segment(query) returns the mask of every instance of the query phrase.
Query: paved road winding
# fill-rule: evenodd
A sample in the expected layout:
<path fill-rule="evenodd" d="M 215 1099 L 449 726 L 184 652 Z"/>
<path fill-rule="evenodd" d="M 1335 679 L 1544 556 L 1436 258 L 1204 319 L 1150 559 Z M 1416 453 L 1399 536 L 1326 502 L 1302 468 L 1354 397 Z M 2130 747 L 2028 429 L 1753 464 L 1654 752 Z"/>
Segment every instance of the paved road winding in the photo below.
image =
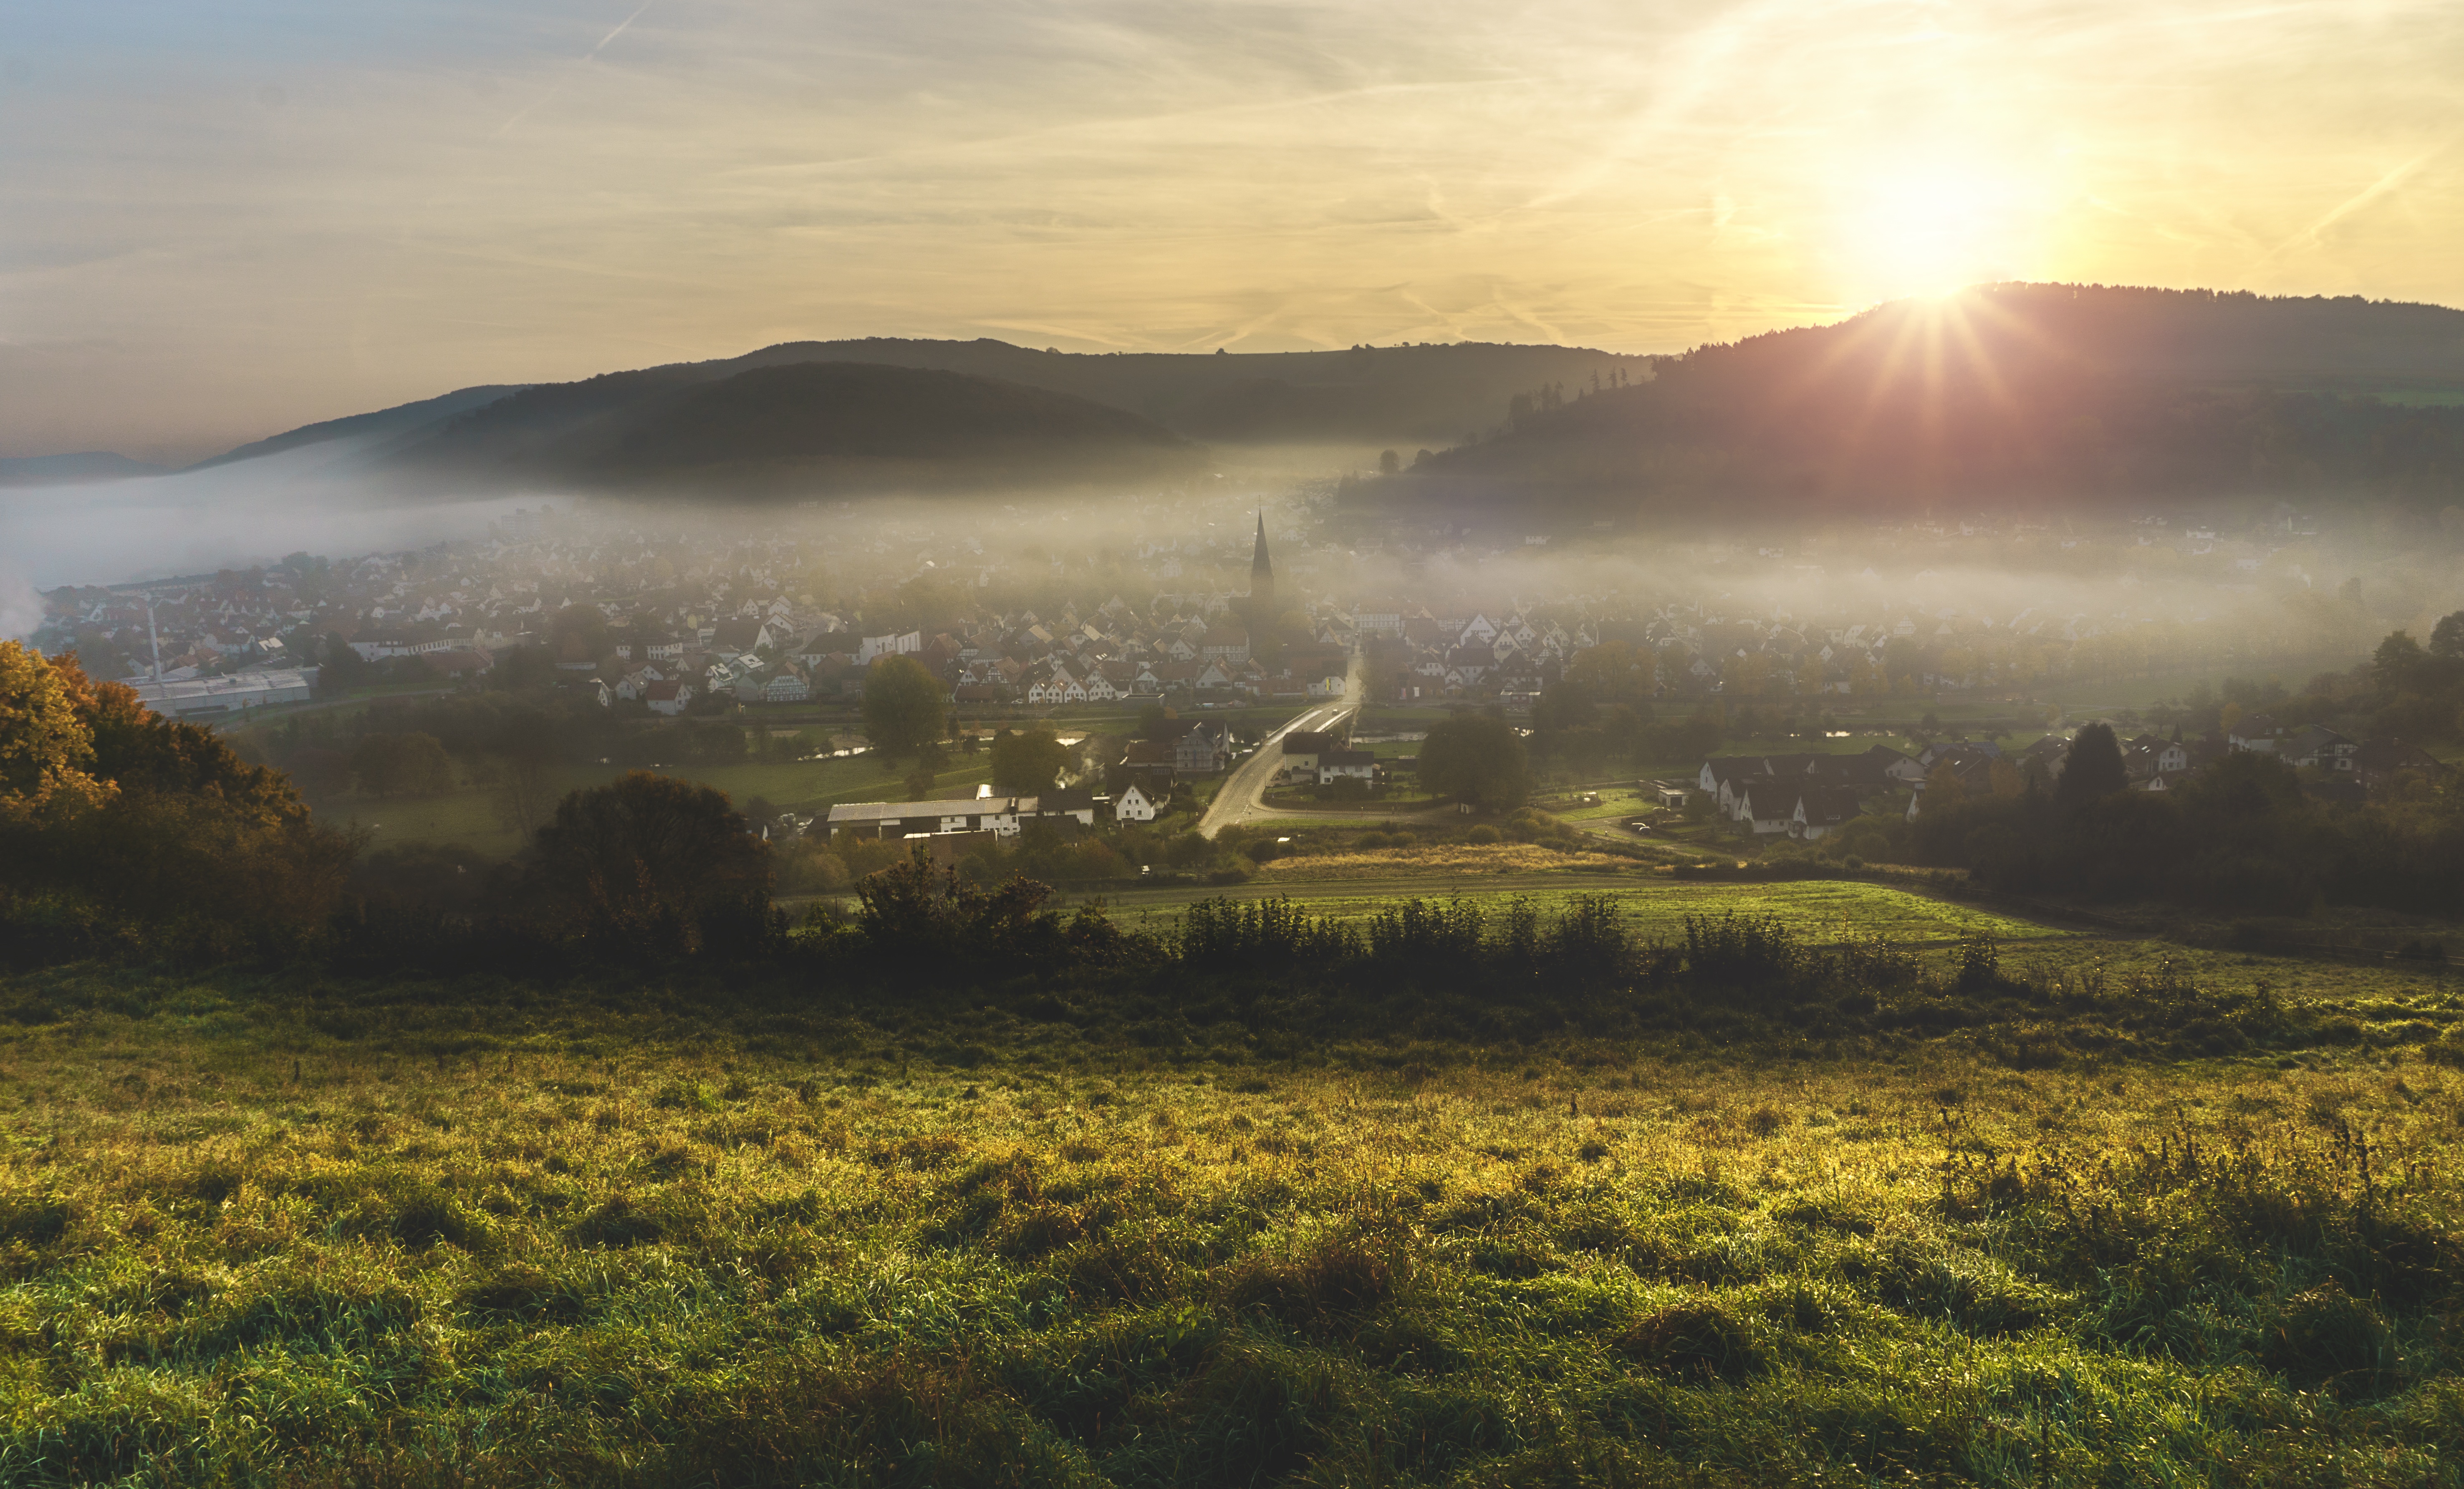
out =
<path fill-rule="evenodd" d="M 1341 702 L 1311 707 L 1269 734 L 1260 747 L 1230 773 L 1197 829 L 1210 840 L 1225 827 L 1248 821 L 1309 815 L 1304 811 L 1284 807 L 1268 808 L 1263 799 L 1282 761 L 1281 740 L 1290 731 L 1331 731 L 1357 710 L 1363 690 L 1362 670 L 1356 657 L 1347 677 L 1347 693 Z M 1339 820 L 1358 817 L 1357 813 L 1329 813 Z"/>

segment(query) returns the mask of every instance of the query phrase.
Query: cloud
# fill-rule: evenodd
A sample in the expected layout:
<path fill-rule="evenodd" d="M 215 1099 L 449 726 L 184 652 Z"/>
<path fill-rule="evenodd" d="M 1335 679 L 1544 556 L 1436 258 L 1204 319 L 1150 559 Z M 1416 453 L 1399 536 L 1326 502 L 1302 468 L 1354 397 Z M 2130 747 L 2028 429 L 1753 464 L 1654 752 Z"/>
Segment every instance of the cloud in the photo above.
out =
<path fill-rule="evenodd" d="M 99 0 L 48 14 L 22 41 L 27 76 L 0 102 L 0 454 L 92 448 L 190 456 L 292 426 L 482 382 L 553 380 L 807 336 L 993 336 L 1015 324 L 1072 349 L 1337 345 L 1439 335 L 1667 350 L 1858 308 L 1900 290 L 1885 210 L 1915 159 L 1946 180 L 1998 184 L 1976 259 L 2028 276 L 2464 300 L 2464 194 L 2449 142 L 2464 127 L 2464 9 L 2420 0 L 2340 7 L 2060 0 L 1540 4 L 925 0 L 446 3 L 300 12 L 259 0 L 196 17 Z M 2398 186 L 2337 216 L 2396 162 L 2412 162 Z"/>

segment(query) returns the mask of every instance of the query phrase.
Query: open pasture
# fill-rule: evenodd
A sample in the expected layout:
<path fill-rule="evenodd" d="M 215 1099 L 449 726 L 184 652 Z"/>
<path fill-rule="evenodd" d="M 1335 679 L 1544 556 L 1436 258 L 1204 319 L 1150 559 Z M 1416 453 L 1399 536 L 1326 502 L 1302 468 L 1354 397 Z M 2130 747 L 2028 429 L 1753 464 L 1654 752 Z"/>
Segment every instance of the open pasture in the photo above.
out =
<path fill-rule="evenodd" d="M 1680 938 L 1687 917 L 1771 918 L 1814 944 L 1835 944 L 1870 939 L 1943 944 L 1978 933 L 2017 942 L 2075 940 L 2079 933 L 1890 887 L 1853 881 L 1812 880 L 1753 884 L 1674 881 L 1638 876 L 1625 862 L 1603 855 L 1572 855 L 1518 844 L 1447 846 L 1275 861 L 1247 885 L 1134 889 L 1102 896 L 1114 910 L 1133 918 L 1141 911 L 1165 921 L 1194 901 L 1222 896 L 1243 899 L 1287 896 L 1312 913 L 1349 920 L 1366 918 L 1407 899 L 1466 899 L 1494 913 L 1520 898 L 1550 914 L 1581 897 L 1605 899 L 1639 938 Z M 1428 867 L 1411 862 L 1426 854 Z"/>
<path fill-rule="evenodd" d="M 738 1000 L 709 982 L 548 992 L 496 980 L 358 986 L 307 975 L 180 980 L 71 969 L 7 979 L 0 1050 L 0 1478 L 11 1484 L 1014 1483 L 1036 1484 L 2455 1484 L 2464 1430 L 2452 1356 L 2464 1080 L 2392 1044 L 2385 1021 L 2343 1046 L 2182 1065 L 2090 1061 L 2020 1071 L 1945 1040 L 1846 1062 L 1571 1038 L 1523 1045 L 1340 1041 L 1272 1057 L 1232 1024 L 1158 1045 L 1056 1000 L 847 999 L 800 987 Z"/>

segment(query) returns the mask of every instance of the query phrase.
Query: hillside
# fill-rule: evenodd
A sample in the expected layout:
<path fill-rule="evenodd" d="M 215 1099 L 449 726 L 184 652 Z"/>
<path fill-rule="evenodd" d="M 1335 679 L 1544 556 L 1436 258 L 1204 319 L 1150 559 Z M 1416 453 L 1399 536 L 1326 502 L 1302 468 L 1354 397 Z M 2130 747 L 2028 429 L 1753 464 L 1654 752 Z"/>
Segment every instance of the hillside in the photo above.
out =
<path fill-rule="evenodd" d="M 1573 386 L 1621 368 L 1630 378 L 1646 379 L 1656 359 L 1561 346 L 1476 343 L 1353 348 L 1345 351 L 1234 354 L 1143 353 L 1087 355 L 1037 351 L 996 340 L 949 341 L 877 339 L 785 343 L 750 354 L 730 365 L 754 366 L 799 361 L 852 361 L 965 372 L 1075 395 L 1134 412 L 1187 437 L 1225 444 L 1373 440 L 1443 447 L 1495 424 L 1513 396 L 1554 382 Z"/>
<path fill-rule="evenodd" d="M 187 468 L 198 471 L 340 440 L 403 434 L 488 405 L 521 389 L 519 384 L 496 384 L 467 387 L 444 395 L 381 410 L 312 424 L 239 447 Z"/>
<path fill-rule="evenodd" d="M 696 384 L 722 383 L 747 371 L 810 363 L 849 363 L 966 375 L 1108 405 L 1188 439 L 1233 444 L 1378 441 L 1443 447 L 1494 424 L 1513 396 L 1548 383 L 1581 383 L 1620 369 L 1630 378 L 1648 377 L 1653 360 L 1568 347 L 1465 344 L 1369 348 L 1319 353 L 1085 355 L 1038 351 L 992 340 L 869 339 L 781 343 L 733 359 L 619 372 L 561 384 L 476 386 L 411 404 L 305 427 L 243 446 L 200 464 L 212 467 L 344 438 L 391 435 L 381 457 L 386 463 L 440 461 L 471 469 L 523 462 L 543 443 L 618 437 L 604 422 Z"/>
<path fill-rule="evenodd" d="M 2431 306 L 2062 286 L 1998 285 L 1941 300 L 1895 302 L 1833 326 L 1791 330 L 1697 350 L 1664 364 L 1656 380 L 1536 413 L 1496 440 L 1439 455 L 1391 491 L 1488 500 L 1509 492 L 1660 503 L 1706 494 L 1791 509 L 1812 504 L 1867 507 L 1941 499 L 2073 499 L 2252 494 L 2387 496 L 2436 508 L 2464 498 L 2464 313 Z"/>
<path fill-rule="evenodd" d="M 690 487 L 747 493 L 953 489 L 1000 482 L 1044 484 L 1184 475 L 1203 467 L 1199 449 L 1138 416 L 1068 395 L 957 373 L 840 361 L 805 361 L 738 370 L 713 380 L 699 368 L 665 368 L 526 388 L 391 443 L 371 456 L 379 468 L 485 485 L 565 484 L 635 491 Z"/>

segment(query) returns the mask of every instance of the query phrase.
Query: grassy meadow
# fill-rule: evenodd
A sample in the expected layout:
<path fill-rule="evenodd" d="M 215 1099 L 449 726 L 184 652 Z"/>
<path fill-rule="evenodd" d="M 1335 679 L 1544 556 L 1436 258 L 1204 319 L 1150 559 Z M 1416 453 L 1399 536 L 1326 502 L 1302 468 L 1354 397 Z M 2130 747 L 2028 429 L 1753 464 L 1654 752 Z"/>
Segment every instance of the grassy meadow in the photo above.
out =
<path fill-rule="evenodd" d="M 579 968 L 563 981 L 70 966 L 0 977 L 0 1482 L 13 1484 L 2453 1484 L 2464 1481 L 2458 1138 L 2464 1116 L 2454 983 L 2441 974 L 2284 961 L 2076 934 L 1870 885 L 1658 885 L 1622 889 L 1617 911 L 1639 930 L 1737 908 L 1823 939 L 1901 943 L 1897 981 L 1758 1018 L 1711 980 L 1618 994 L 1588 1017 L 1485 1019 L 1479 991 L 1417 1019 L 1409 988 L 1346 1015 L 1302 973 L 1260 981 L 1191 969 L 1068 982 L 1002 967 L 941 990 L 787 964 Z"/>
<path fill-rule="evenodd" d="M 462 845 L 491 857 L 509 857 L 524 845 L 524 835 L 500 818 L 495 791 L 468 785 L 440 795 L 378 799 L 348 795 L 317 801 L 318 817 L 336 824 L 372 827 L 374 847 Z M 906 760 L 899 771 L 886 773 L 875 756 L 864 755 L 804 761 L 728 764 L 685 764 L 664 767 L 662 773 L 717 788 L 738 804 L 761 798 L 782 811 L 822 812 L 840 800 L 905 799 L 904 777 L 914 762 Z M 952 754 L 946 766 L 935 772 L 935 790 L 968 796 L 990 777 L 989 754 Z M 626 773 L 622 766 L 559 766 L 550 784 L 549 799 L 605 783 Z"/>

